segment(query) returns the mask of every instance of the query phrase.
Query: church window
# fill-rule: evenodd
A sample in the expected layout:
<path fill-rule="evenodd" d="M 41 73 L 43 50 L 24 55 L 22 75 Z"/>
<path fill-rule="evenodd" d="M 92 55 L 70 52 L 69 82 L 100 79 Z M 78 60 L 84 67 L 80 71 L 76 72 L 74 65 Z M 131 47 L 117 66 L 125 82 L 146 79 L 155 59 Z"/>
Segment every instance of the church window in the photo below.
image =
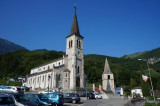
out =
<path fill-rule="evenodd" d="M 71 44 L 69 40 L 69 49 Z"/>
<path fill-rule="evenodd" d="M 77 40 L 77 49 L 78 47 L 78 38 Z"/>
<path fill-rule="evenodd" d="M 66 81 L 67 83 L 67 80 Z"/>
<path fill-rule="evenodd" d="M 81 43 L 79 39 L 79 48 L 81 48 Z"/>
<path fill-rule="evenodd" d="M 60 61 L 59 64 L 60 66 Z"/>
<path fill-rule="evenodd" d="M 71 48 L 72 46 L 73 41 L 71 39 Z"/>
<path fill-rule="evenodd" d="M 60 77 L 61 77 L 59 73 L 58 78 L 59 82 L 60 81 Z"/>
<path fill-rule="evenodd" d="M 66 76 L 67 78 L 67 74 L 66 72 Z"/>
<path fill-rule="evenodd" d="M 43 76 L 43 83 L 44 81 L 44 74 Z"/>
<path fill-rule="evenodd" d="M 110 79 L 110 75 L 108 75 L 108 79 Z"/>
<path fill-rule="evenodd" d="M 50 70 L 50 66 L 48 66 L 48 70 Z"/>
<path fill-rule="evenodd" d="M 79 67 L 78 65 L 77 72 L 79 75 Z"/>

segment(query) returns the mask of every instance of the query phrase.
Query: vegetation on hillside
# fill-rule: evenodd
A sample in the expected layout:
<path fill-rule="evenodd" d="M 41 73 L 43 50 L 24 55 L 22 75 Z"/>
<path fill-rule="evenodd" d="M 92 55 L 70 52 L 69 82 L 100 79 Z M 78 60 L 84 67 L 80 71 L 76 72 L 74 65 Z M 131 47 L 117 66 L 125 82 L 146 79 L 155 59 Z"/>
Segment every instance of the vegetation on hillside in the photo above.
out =
<path fill-rule="evenodd" d="M 97 55 L 93 54 L 95 55 L 85 55 L 84 58 L 84 69 L 87 76 L 87 84 L 91 84 L 95 83 L 98 87 L 99 84 L 102 84 L 102 76 L 104 69 L 105 60 L 107 57 L 112 72 L 113 72 L 115 80 L 115 84 L 121 86 L 125 87 L 126 94 L 129 94 L 130 92 L 129 90 L 133 88 L 133 87 L 146 85 L 142 84 L 142 74 L 146 74 L 147 75 L 148 70 L 146 70 L 147 66 L 146 62 L 142 61 L 138 61 L 136 57 L 131 59 L 111 57 L 101 55 Z M 20 76 L 24 76 L 28 74 L 29 74 L 31 69 L 45 63 L 61 57 L 66 53 L 62 52 L 53 51 L 41 50 L 30 51 L 26 50 L 21 50 L 11 53 L 9 53 L 4 55 L 0 55 L 0 78 L 3 79 L 7 79 L 13 77 Z M 160 91 L 160 84 L 159 86 L 160 80 L 160 72 L 160 62 L 157 62 L 156 64 L 150 65 L 152 78 L 154 87 L 154 89 L 159 89 Z M 158 54 L 154 51 L 151 56 L 156 55 Z M 145 54 L 146 58 L 150 55 Z M 148 84 L 150 87 L 150 83 L 148 80 Z"/>

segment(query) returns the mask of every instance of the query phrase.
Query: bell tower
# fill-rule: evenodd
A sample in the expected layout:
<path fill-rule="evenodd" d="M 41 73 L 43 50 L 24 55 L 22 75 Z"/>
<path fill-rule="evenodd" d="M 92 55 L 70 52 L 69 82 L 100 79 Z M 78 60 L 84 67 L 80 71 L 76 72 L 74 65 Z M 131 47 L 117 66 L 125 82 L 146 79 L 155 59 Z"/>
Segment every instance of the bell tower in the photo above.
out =
<path fill-rule="evenodd" d="M 76 8 L 75 6 L 75 11 L 73 20 L 71 30 L 70 35 L 69 35 L 65 38 L 67 39 L 66 44 L 66 54 L 68 57 L 68 68 L 70 71 L 70 89 L 75 89 L 77 87 L 84 87 L 84 65 L 83 48 L 83 39 L 84 37 L 80 35 L 80 34 L 77 18 L 76 12 Z"/>
<path fill-rule="evenodd" d="M 114 79 L 114 76 L 110 69 L 109 64 L 107 58 L 106 58 L 104 70 L 102 77 L 102 79 L 103 83 L 102 81 L 103 89 L 106 90 L 107 92 L 111 92 L 110 91 L 114 93 L 115 93 Z"/>

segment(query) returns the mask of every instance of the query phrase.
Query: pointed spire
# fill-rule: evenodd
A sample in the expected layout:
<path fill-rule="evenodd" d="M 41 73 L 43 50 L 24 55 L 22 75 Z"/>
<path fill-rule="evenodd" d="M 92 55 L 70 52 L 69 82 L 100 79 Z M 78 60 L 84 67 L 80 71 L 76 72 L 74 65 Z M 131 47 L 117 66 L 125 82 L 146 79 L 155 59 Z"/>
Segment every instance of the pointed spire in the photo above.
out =
<path fill-rule="evenodd" d="M 75 10 L 74 17 L 72 23 L 71 31 L 69 36 L 66 37 L 68 37 L 74 35 L 74 34 L 83 38 L 84 38 L 84 37 L 80 35 L 80 33 L 78 23 L 76 12 L 76 8 L 77 10 L 76 5 L 74 5 Z"/>
<path fill-rule="evenodd" d="M 106 58 L 104 70 L 103 74 L 112 74 L 111 70 L 110 69 L 109 64 L 107 58 Z"/>
<path fill-rule="evenodd" d="M 76 6 L 73 8 L 75 8 L 75 12 L 72 24 L 70 35 L 77 34 L 75 35 L 79 35 L 80 34 L 79 29 L 77 18 L 76 13 Z"/>

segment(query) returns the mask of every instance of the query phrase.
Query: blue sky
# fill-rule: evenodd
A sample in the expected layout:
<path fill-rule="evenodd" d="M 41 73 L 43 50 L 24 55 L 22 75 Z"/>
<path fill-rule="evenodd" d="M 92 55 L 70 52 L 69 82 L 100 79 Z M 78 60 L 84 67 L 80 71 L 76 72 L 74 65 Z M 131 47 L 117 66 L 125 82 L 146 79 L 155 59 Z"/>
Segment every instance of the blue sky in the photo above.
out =
<path fill-rule="evenodd" d="M 77 8 L 77 16 L 81 35 L 85 37 L 84 40 L 84 54 L 97 54 L 118 57 L 143 51 L 151 50 L 160 47 L 160 0 L 0 0 L 0 38 L 6 39 L 10 41 L 20 45 L 30 50 L 40 49 L 44 49 L 61 51 L 65 52 L 66 46 L 66 38 L 70 33 L 74 12 L 73 6 L 76 2 Z"/>

